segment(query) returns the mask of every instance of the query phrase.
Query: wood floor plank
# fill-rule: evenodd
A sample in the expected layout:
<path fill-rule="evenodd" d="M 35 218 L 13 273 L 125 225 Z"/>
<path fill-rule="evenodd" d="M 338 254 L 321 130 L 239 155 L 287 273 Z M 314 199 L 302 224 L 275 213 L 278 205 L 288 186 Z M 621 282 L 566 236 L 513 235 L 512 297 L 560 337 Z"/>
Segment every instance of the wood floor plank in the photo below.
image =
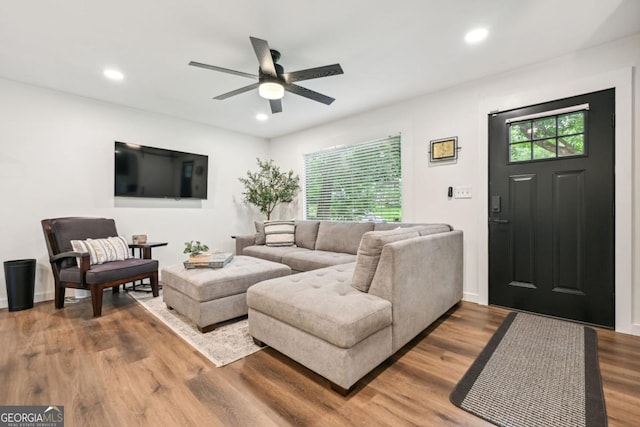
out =
<path fill-rule="evenodd" d="M 331 390 L 328 381 L 274 350 L 267 348 L 222 368 L 216 367 L 123 292 L 115 295 L 105 292 L 102 318 L 93 319 L 89 299 L 56 311 L 51 302 L 36 304 L 33 309 L 19 312 L 0 311 L 0 400 L 1 405 L 65 405 L 66 426 L 200 426 L 204 425 L 299 426 L 346 426 L 350 425 L 413 426 L 486 426 L 490 424 L 456 407 L 448 401 L 450 392 L 484 347 L 509 311 L 503 309 L 462 303 L 360 381 L 349 396 L 343 397 Z M 610 427 L 636 425 L 640 417 L 640 338 L 597 328 L 599 343 L 599 356 Z"/>

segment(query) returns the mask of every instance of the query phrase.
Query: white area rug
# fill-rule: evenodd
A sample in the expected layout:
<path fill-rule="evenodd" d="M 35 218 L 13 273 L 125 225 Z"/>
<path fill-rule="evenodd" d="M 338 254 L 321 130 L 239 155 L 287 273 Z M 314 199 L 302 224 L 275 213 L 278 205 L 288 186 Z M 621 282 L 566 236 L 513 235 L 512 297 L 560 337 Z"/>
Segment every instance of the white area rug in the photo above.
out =
<path fill-rule="evenodd" d="M 174 310 L 168 310 L 162 299 L 162 290 L 159 297 L 153 298 L 151 293 L 129 291 L 128 293 L 145 308 L 164 323 L 183 339 L 214 363 L 218 367 L 231 363 L 258 351 L 262 348 L 254 344 L 252 339 L 248 333 L 248 322 L 246 318 L 235 322 L 224 324 L 212 331 L 204 334 L 199 331 L 195 324 Z"/>

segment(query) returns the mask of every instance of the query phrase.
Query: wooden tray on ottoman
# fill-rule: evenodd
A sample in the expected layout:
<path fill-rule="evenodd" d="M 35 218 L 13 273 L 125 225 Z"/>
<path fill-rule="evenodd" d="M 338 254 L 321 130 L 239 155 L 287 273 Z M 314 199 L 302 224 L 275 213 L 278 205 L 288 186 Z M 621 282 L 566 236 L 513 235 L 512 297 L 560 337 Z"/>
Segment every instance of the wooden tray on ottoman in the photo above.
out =
<path fill-rule="evenodd" d="M 183 264 L 186 269 L 203 268 L 222 268 L 226 265 L 233 259 L 234 255 L 231 253 L 215 253 L 203 258 L 196 261 L 190 260 L 185 260 Z"/>

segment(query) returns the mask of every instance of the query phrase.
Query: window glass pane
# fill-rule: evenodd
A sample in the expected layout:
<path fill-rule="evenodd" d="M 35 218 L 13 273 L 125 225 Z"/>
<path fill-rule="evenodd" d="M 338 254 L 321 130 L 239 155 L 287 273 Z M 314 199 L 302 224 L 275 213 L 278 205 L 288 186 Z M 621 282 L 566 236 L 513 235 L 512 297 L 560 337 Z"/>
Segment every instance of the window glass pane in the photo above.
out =
<path fill-rule="evenodd" d="M 556 158 L 556 138 L 551 139 L 536 141 L 533 144 L 533 159 Z"/>
<path fill-rule="evenodd" d="M 584 120 L 585 114 L 583 110 L 579 112 L 571 113 L 563 115 L 558 116 L 558 135 L 566 135 L 584 133 Z"/>
<path fill-rule="evenodd" d="M 541 139 L 548 138 L 556 136 L 556 117 L 552 117 L 536 120 L 533 123 L 533 139 Z"/>
<path fill-rule="evenodd" d="M 401 156 L 400 137 L 396 136 L 361 144 L 344 146 L 305 155 L 305 198 L 307 219 L 318 219 L 352 221 L 372 220 L 379 221 L 401 221 Z"/>
<path fill-rule="evenodd" d="M 584 154 L 584 135 L 576 135 L 563 137 L 558 138 L 558 156 L 571 156 L 580 155 Z"/>
<path fill-rule="evenodd" d="M 510 125 L 510 143 L 515 143 L 530 140 L 531 138 L 531 122 L 530 121 L 526 122 L 515 123 Z"/>
<path fill-rule="evenodd" d="M 509 124 L 509 156 L 510 162 L 516 162 L 559 158 L 563 157 L 585 155 L 585 123 L 587 115 L 586 110 L 581 110 L 568 113 L 537 118 L 532 116 L 529 121 L 522 117 L 521 121 Z"/>
<path fill-rule="evenodd" d="M 529 142 L 524 143 L 512 144 L 510 147 L 510 161 L 514 162 L 531 160 L 531 143 Z"/>

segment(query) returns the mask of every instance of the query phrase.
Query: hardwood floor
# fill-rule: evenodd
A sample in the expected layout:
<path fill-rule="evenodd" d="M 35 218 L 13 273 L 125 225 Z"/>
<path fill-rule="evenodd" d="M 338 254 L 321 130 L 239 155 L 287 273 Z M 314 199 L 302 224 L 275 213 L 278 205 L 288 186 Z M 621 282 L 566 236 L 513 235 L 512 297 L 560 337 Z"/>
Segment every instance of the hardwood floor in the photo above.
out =
<path fill-rule="evenodd" d="M 6 309 L 0 311 L 0 405 L 64 405 L 66 426 L 213 426 L 272 426 L 295 425 L 327 426 L 358 425 L 484 426 L 490 424 L 454 406 L 448 399 L 449 394 L 507 314 L 506 310 L 463 303 L 419 336 L 402 350 L 358 383 L 354 392 L 345 398 L 330 390 L 328 382 L 295 362 L 269 348 L 222 368 L 217 368 L 124 293 L 104 295 L 103 317 L 96 319 L 91 318 L 91 304 L 88 299 L 55 311 L 53 302 L 39 303 L 31 310 L 9 313 Z M 598 329 L 600 363 L 610 427 L 640 424 L 640 338 Z"/>

